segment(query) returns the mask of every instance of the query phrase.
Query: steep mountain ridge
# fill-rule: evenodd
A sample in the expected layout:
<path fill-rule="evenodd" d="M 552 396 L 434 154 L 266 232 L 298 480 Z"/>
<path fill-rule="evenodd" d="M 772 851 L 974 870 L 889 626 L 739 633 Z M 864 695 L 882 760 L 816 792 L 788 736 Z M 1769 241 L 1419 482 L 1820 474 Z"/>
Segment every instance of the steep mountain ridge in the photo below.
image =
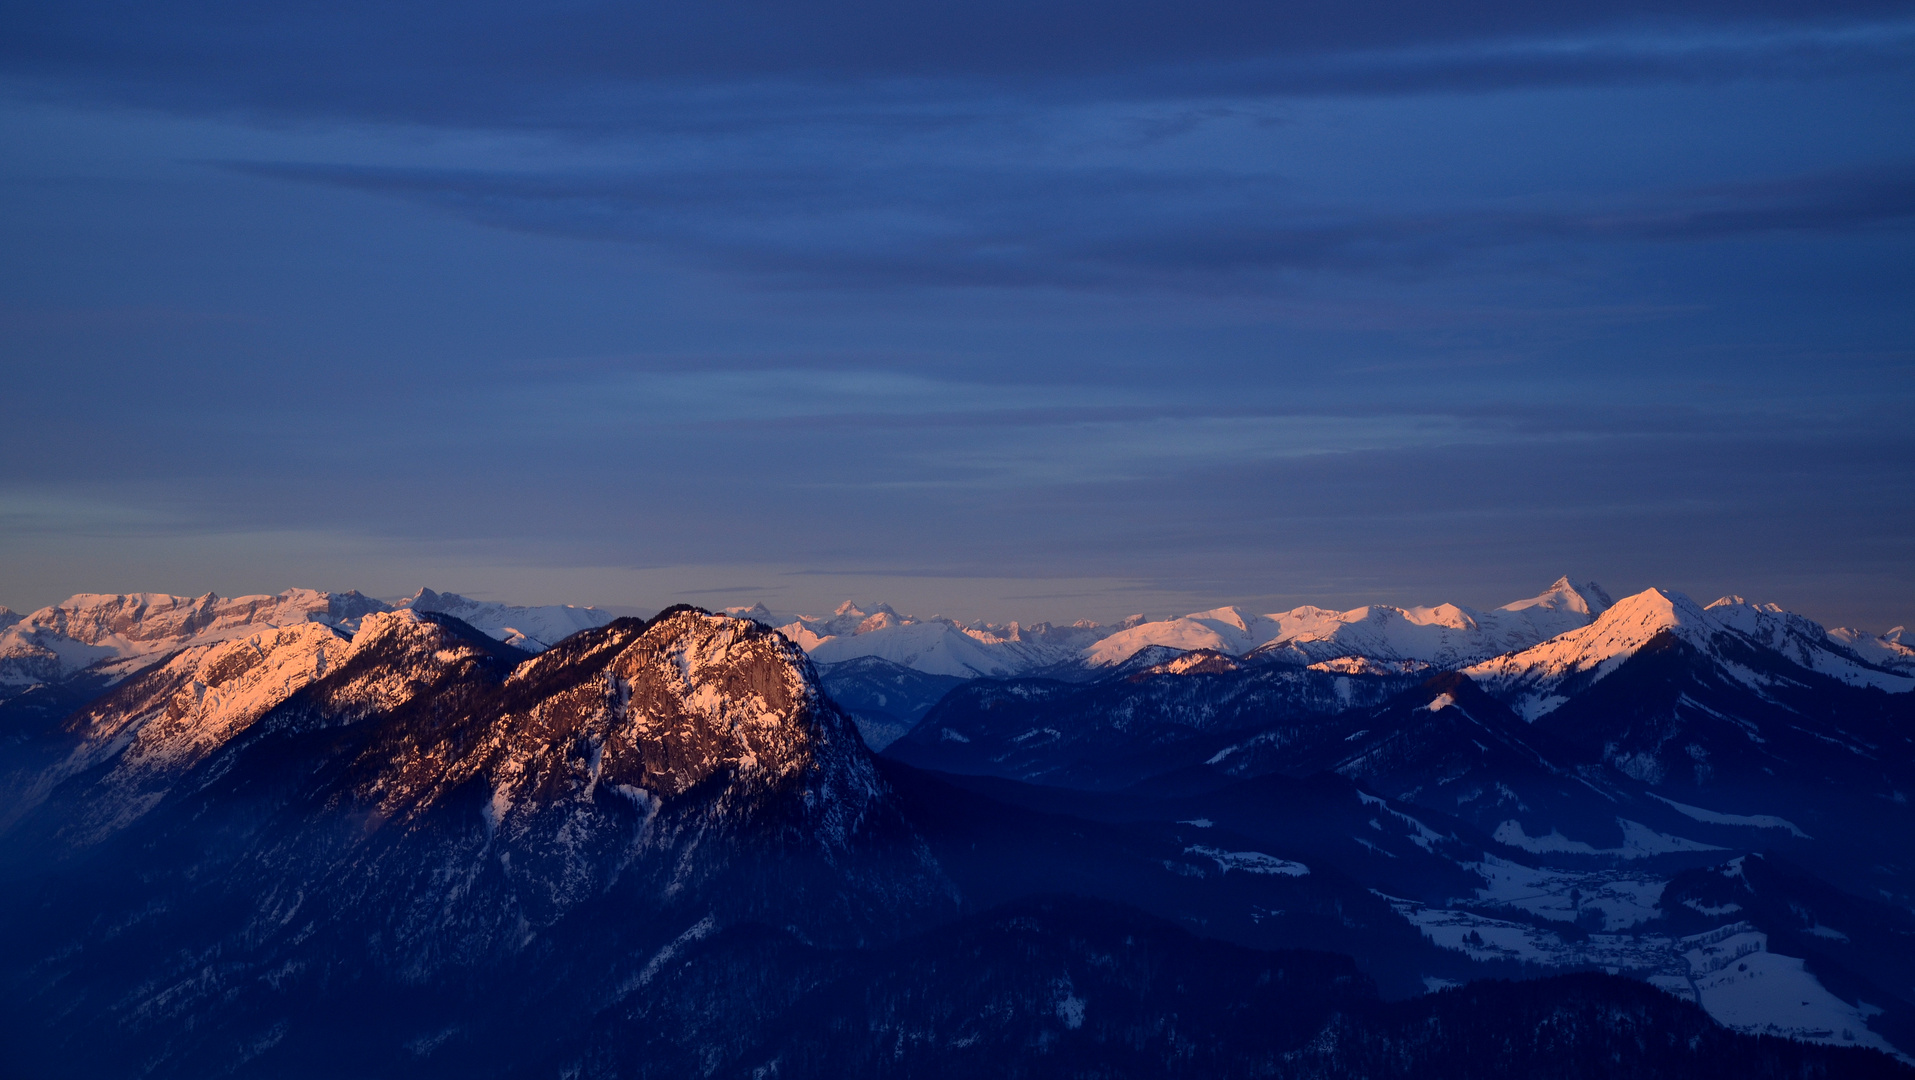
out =
<path fill-rule="evenodd" d="M 69 718 L 63 726 L 66 739 L 47 745 L 49 752 L 68 748 L 63 761 L 27 763 L 13 782 L 10 803 L 0 810 L 0 823 L 10 822 L 33 807 L 64 779 L 115 759 L 85 817 L 93 827 L 115 828 L 138 816 L 163 794 L 168 780 L 194 765 L 300 689 L 323 676 L 353 649 L 351 640 L 323 623 L 304 623 L 236 639 L 188 646 L 129 680 Z"/>
<path fill-rule="evenodd" d="M 1570 631 L 1536 645 L 1464 668 L 1465 673 L 1533 721 L 1606 677 L 1660 635 L 1672 636 L 1718 659 L 1742 681 L 1756 688 L 1791 676 L 1749 668 L 1730 656 L 1756 649 L 1779 655 L 1794 666 L 1847 683 L 1899 693 L 1915 689 L 1915 679 L 1870 665 L 1829 637 L 1819 625 L 1771 605 L 1753 605 L 1737 597 L 1726 597 L 1704 608 L 1677 591 L 1653 588 L 1621 600 L 1586 627 Z"/>

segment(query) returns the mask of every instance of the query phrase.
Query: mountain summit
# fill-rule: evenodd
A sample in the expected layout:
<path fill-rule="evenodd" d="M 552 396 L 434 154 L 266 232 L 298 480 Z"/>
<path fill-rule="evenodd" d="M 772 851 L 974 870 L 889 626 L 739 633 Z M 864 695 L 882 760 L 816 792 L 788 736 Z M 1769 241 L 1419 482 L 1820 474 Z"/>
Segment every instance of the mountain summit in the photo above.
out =
<path fill-rule="evenodd" d="M 1734 667 L 1739 680 L 1758 686 L 1781 676 L 1764 674 L 1736 660 L 1738 652 L 1754 648 L 1780 654 L 1793 664 L 1848 684 L 1899 692 L 1915 689 L 1915 679 L 1871 665 L 1811 621 L 1771 605 L 1754 605 L 1738 597 L 1725 597 L 1705 608 L 1678 591 L 1652 588 L 1617 602 L 1584 628 L 1572 630 L 1524 649 L 1465 668 L 1465 672 L 1532 721 L 1561 705 L 1579 691 L 1598 682 L 1659 637 L 1675 638 Z"/>

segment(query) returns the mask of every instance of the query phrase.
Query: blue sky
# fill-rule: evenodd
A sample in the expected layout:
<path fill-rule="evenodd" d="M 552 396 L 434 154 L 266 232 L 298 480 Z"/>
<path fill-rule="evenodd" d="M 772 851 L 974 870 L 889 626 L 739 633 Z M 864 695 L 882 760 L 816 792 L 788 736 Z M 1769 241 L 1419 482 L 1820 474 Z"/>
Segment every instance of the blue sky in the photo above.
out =
<path fill-rule="evenodd" d="M 1068 619 L 1246 604 L 1504 603 L 1566 572 L 1624 591 L 1661 583 L 1709 598 L 1730 590 L 1878 632 L 1915 613 L 1915 5 L 1901 4 L 1085 4 L 317 5 L 102 3 L 15 4 L 0 46 L 0 602 L 24 610 L 78 591 L 270 592 L 295 584 L 397 595 L 426 584 L 495 598 L 654 607 L 676 600 L 812 609 L 847 596 L 967 617 Z"/>

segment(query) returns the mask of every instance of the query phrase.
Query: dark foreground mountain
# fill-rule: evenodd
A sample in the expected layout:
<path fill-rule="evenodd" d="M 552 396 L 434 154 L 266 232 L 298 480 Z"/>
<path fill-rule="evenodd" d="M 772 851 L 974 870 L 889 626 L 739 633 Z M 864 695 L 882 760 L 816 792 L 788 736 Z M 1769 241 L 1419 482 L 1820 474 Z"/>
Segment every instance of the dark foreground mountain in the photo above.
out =
<path fill-rule="evenodd" d="M 947 694 L 911 732 L 887 747 L 887 755 L 927 769 L 988 775 L 1070 787 L 1118 788 L 1186 767 L 1217 763 L 1248 740 L 1274 751 L 1316 740 L 1350 710 L 1379 703 L 1422 680 L 1419 676 L 1351 674 L 1280 665 L 1246 665 L 1213 652 L 1178 655 L 1086 685 L 1051 679 L 974 680 Z"/>
<path fill-rule="evenodd" d="M 1205 940 L 1120 908 L 1062 899 L 1038 899 L 1006 907 L 872 957 L 845 981 L 801 1000 L 744 1059 L 756 1076 L 925 1078 L 1138 1076 L 1331 1078 L 1700 1077 L 1902 1077 L 1915 1072 L 1874 1052 L 1817 1047 L 1725 1031 L 1696 1008 L 1638 983 L 1596 974 L 1517 983 L 1491 981 L 1386 1005 L 1348 961 L 1322 953 L 1258 951 Z"/>
<path fill-rule="evenodd" d="M 162 668 L 73 719 L 58 735 L 73 748 L 7 835 L 4 955 L 10 1012 L 27 1027 L 19 1042 L 69 1074 L 126 1075 L 164 1064 L 165 1075 L 209 1075 L 281 1044 L 343 1065 L 454 1023 L 498 1021 L 534 1004 L 588 1015 L 641 983 L 647 966 L 674 942 L 745 922 L 766 922 L 818 946 L 855 946 L 893 939 L 955 913 L 955 891 L 900 813 L 850 722 L 820 694 L 801 652 L 756 624 L 683 610 L 585 632 L 532 660 L 440 614 L 375 615 L 324 671 L 266 709 L 195 709 L 222 688 L 256 704 L 265 689 L 230 671 L 198 668 L 185 704 L 177 673 Z M 284 651 L 310 656 L 310 642 L 280 642 L 247 670 L 278 669 Z"/>
<path fill-rule="evenodd" d="M 1902 923 L 1786 874 L 1748 874 L 1749 896 L 1717 895 L 1727 844 L 1652 853 L 1663 903 L 1606 864 L 1565 869 L 1498 841 L 1469 816 L 1383 797 L 1363 783 L 1448 767 L 1473 729 L 1451 714 L 1393 771 L 1236 774 L 1209 761 L 1244 738 L 1276 730 L 1297 755 L 1343 738 L 1349 722 L 1391 710 L 1410 732 L 1445 713 L 1414 677 L 1244 665 L 1233 658 L 1158 658 L 1103 683 L 1021 696 L 1018 683 L 979 684 L 972 733 L 1015 749 L 1034 703 L 1081 700 L 1096 727 L 1054 741 L 1055 777 L 1106 776 L 1095 791 L 983 776 L 942 776 L 875 759 L 801 650 L 765 626 L 686 608 L 586 630 L 534 656 L 446 614 L 416 609 L 364 612 L 351 629 L 310 621 L 184 645 L 131 672 L 70 716 L 20 731 L 0 765 L 0 1021 L 10 1070 L 24 1076 L 1159 1076 L 1910 1075 L 1875 1046 L 1910 989 L 1893 976 Z M 1813 986 L 1819 1047 L 1726 1031 L 1702 1013 L 1758 976 L 1789 992 Z M 1859 949 L 1818 952 L 1830 982 L 1762 945 L 1851 927 Z M 1471 980 L 1607 968 L 1656 983 L 1593 975 L 1425 992 Z M 1102 755 L 1098 742 L 1158 738 L 1179 753 Z M 1567 912 L 1535 898 L 1564 888 L 1579 896 Z M 1490 747 L 1481 782 L 1514 768 Z"/>
<path fill-rule="evenodd" d="M 967 680 L 956 676 L 924 672 L 875 656 L 864 656 L 838 663 L 819 666 L 821 684 L 830 697 L 851 716 L 868 744 L 879 751 L 916 726 L 938 701 Z"/>

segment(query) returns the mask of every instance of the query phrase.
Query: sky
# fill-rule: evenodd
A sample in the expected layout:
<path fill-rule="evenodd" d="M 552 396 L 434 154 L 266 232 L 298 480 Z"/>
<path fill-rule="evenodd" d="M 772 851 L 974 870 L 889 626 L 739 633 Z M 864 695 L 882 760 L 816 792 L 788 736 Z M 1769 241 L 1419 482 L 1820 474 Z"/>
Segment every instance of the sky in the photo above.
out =
<path fill-rule="evenodd" d="M 78 592 L 264 593 L 299 586 L 403 596 L 424 585 L 490 599 L 648 610 L 676 601 L 812 612 L 847 598 L 968 619 L 1108 619 L 1211 607 L 1509 602 L 1568 574 L 1621 594 L 1654 585 L 1777 602 L 1825 622 L 1881 631 L 1915 616 L 1915 4 L 1866 2 L 1430 3 L 730 0 L 684 4 L 26 0 L 8 5 L 0 66 L 0 602 L 23 612 Z"/>

